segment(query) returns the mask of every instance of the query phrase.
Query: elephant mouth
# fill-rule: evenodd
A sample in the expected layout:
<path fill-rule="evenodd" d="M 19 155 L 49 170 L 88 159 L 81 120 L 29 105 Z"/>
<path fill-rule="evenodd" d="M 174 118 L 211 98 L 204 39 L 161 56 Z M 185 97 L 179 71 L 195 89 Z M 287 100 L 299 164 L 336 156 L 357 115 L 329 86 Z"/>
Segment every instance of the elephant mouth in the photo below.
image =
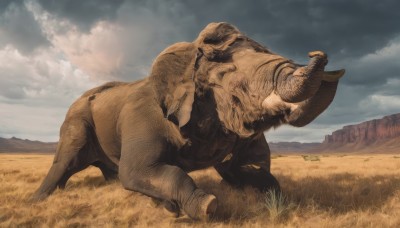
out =
<path fill-rule="evenodd" d="M 335 82 L 339 80 L 345 73 L 345 69 L 340 69 L 342 70 L 328 71 L 324 71 L 322 75 L 322 80 L 328 82 Z"/>
<path fill-rule="evenodd" d="M 327 71 L 322 71 L 322 78 L 321 76 L 322 81 L 331 82 L 335 82 L 339 80 L 345 73 L 345 69 L 339 69 L 341 70 Z M 293 73 L 294 76 L 301 77 L 304 75 L 304 70 L 306 65 L 299 65 L 299 69 L 298 67 Z"/>

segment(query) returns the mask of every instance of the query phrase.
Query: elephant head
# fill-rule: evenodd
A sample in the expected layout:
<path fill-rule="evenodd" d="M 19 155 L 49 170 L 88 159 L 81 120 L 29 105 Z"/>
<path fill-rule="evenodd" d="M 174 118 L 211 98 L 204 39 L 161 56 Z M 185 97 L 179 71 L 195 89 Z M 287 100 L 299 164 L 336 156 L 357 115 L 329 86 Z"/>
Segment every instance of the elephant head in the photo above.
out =
<path fill-rule="evenodd" d="M 310 59 L 308 65 L 300 65 L 269 50 L 243 34 L 235 27 L 227 23 L 211 23 L 200 33 L 197 39 L 190 43 L 177 43 L 164 50 L 156 59 L 153 65 L 150 78 L 154 84 L 158 99 L 166 115 L 175 117 L 180 127 L 184 126 L 190 119 L 193 104 L 196 98 L 211 95 L 216 107 L 216 112 L 221 123 L 225 128 L 243 137 L 248 137 L 255 134 L 283 124 L 289 124 L 295 126 L 303 126 L 309 123 L 327 108 L 334 98 L 339 78 L 344 75 L 344 70 L 327 72 L 323 70 L 327 62 L 327 55 L 320 51 L 309 52 Z"/>

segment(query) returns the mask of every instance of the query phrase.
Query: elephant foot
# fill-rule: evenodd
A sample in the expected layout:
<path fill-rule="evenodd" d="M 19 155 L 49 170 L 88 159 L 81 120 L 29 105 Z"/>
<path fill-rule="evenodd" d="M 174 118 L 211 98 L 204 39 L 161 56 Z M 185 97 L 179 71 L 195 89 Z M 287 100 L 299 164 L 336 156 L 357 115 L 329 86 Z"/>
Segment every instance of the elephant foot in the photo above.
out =
<path fill-rule="evenodd" d="M 211 194 L 208 194 L 203 191 L 199 189 L 197 189 L 186 203 L 184 206 L 184 210 L 187 214 L 187 215 L 193 219 L 204 221 L 207 221 L 215 212 L 217 208 L 217 200 L 215 196 Z"/>
<path fill-rule="evenodd" d="M 199 213 L 201 217 L 199 218 L 202 220 L 208 220 L 211 216 L 215 214 L 217 207 L 217 200 L 215 196 L 210 194 L 211 195 L 207 195 L 202 204 L 200 208 L 200 213 Z"/>

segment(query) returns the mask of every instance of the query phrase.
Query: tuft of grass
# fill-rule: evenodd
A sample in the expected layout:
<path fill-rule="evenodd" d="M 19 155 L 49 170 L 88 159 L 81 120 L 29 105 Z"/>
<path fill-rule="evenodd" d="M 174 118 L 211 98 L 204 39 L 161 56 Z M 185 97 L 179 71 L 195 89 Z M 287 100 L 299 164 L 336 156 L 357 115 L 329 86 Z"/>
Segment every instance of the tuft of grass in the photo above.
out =
<path fill-rule="evenodd" d="M 319 156 L 315 155 L 302 155 L 303 159 L 306 161 L 320 161 L 320 160 Z"/>
<path fill-rule="evenodd" d="M 268 212 L 270 220 L 274 222 L 278 222 L 282 221 L 288 217 L 291 211 L 295 208 L 295 204 L 290 201 L 287 196 L 285 196 L 282 192 L 274 190 L 270 190 L 266 192 L 265 191 L 264 204 L 264 205 Z"/>

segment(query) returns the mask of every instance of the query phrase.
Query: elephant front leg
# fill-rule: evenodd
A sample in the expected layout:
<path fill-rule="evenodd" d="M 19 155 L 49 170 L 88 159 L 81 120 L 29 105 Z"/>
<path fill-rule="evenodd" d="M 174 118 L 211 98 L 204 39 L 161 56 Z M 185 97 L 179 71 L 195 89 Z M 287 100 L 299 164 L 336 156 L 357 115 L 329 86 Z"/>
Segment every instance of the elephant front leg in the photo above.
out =
<path fill-rule="evenodd" d="M 192 179 L 183 170 L 176 166 L 169 165 L 164 162 L 163 158 L 166 152 L 164 143 L 151 141 L 147 142 L 143 142 L 134 143 L 130 142 L 123 146 L 119 167 L 119 177 L 124 187 L 129 190 L 137 191 L 154 198 L 172 202 L 176 202 L 179 207 L 191 218 L 205 220 L 215 212 L 217 205 L 216 196 L 206 193 L 197 187 Z"/>
<path fill-rule="evenodd" d="M 228 160 L 215 166 L 217 171 L 225 181 L 234 186 L 240 187 L 245 186 L 252 186 L 264 192 L 270 190 L 280 191 L 280 187 L 279 183 L 270 171 L 270 150 L 263 134 L 261 134 L 253 140 L 249 142 L 239 142 L 237 146 L 234 149 L 232 157 Z"/>

